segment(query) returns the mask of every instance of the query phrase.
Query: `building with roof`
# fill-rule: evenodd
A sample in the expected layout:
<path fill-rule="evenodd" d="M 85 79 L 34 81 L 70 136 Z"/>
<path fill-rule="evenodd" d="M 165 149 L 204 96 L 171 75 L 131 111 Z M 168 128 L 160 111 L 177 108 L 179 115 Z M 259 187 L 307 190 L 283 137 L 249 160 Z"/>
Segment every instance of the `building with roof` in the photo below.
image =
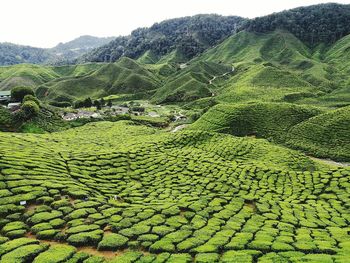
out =
<path fill-rule="evenodd" d="M 0 91 L 0 102 L 6 102 L 10 101 L 11 97 L 11 91 Z"/>

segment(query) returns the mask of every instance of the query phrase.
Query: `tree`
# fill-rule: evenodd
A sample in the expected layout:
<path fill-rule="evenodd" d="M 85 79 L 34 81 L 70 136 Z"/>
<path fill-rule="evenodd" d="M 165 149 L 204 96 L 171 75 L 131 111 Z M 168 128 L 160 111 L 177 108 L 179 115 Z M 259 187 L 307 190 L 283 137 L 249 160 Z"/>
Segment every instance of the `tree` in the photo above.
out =
<path fill-rule="evenodd" d="M 29 87 L 16 87 L 11 90 L 11 96 L 12 100 L 19 102 L 22 102 L 23 98 L 27 95 L 31 95 L 34 96 L 34 91 Z"/>
<path fill-rule="evenodd" d="M 107 105 L 108 107 L 112 107 L 112 101 L 110 100 L 108 100 Z"/>
<path fill-rule="evenodd" d="M 84 107 L 84 101 L 80 100 L 76 100 L 74 103 L 74 107 L 75 109 Z"/>
<path fill-rule="evenodd" d="M 32 95 L 25 95 L 22 101 L 24 103 L 28 101 L 32 101 L 35 102 L 40 108 L 40 102 L 38 98 Z"/>
<path fill-rule="evenodd" d="M 84 102 L 84 107 L 88 108 L 93 106 L 93 105 L 92 101 L 90 97 L 89 97 L 85 99 Z"/>
<path fill-rule="evenodd" d="M 95 100 L 93 104 L 97 109 L 97 110 L 101 110 L 101 102 L 97 100 Z"/>
<path fill-rule="evenodd" d="M 23 103 L 21 107 L 21 113 L 22 113 L 24 118 L 27 119 L 31 119 L 33 117 L 37 116 L 39 113 L 39 106 L 33 101 L 27 101 Z"/>
<path fill-rule="evenodd" d="M 106 105 L 106 103 L 104 99 L 102 97 L 100 100 L 100 103 L 102 107 Z"/>

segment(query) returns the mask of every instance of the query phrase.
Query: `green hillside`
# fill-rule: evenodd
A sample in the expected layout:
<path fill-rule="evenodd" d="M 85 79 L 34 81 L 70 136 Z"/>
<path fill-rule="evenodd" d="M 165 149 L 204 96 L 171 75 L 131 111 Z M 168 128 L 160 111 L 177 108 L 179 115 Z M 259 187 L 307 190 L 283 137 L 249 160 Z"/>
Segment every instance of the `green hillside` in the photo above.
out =
<path fill-rule="evenodd" d="M 321 113 L 320 109 L 311 107 L 299 106 L 294 104 L 280 103 L 256 103 L 254 104 L 220 104 L 213 107 L 191 126 L 192 129 L 222 132 L 238 136 L 254 136 L 271 140 L 279 143 L 284 142 L 290 129 L 297 124 Z"/>
<path fill-rule="evenodd" d="M 191 64 L 179 72 L 174 74 L 168 78 L 167 82 L 161 87 L 157 91 L 153 96 L 152 100 L 158 103 L 175 102 L 183 102 L 195 100 L 204 97 L 209 97 L 215 95 L 212 90 L 214 85 L 209 82 L 215 76 L 220 76 L 226 73 L 231 73 L 231 67 L 211 62 L 200 61 Z"/>
<path fill-rule="evenodd" d="M 87 64 L 59 66 L 55 67 L 29 64 L 22 64 L 10 66 L 0 67 L 0 90 L 8 90 L 14 87 L 19 86 L 28 86 L 34 88 L 45 83 L 55 80 L 58 81 L 65 77 L 75 77 L 88 74 L 102 66 L 102 64 L 92 63 Z"/>
<path fill-rule="evenodd" d="M 121 36 L 105 45 L 95 49 L 81 57 L 79 61 L 88 62 L 115 62 L 120 58 L 125 56 L 130 58 L 143 60 L 147 54 L 152 54 L 151 58 L 170 57 L 178 62 L 185 62 L 199 54 L 205 50 L 217 44 L 230 35 L 238 28 L 245 19 L 237 16 L 223 16 L 212 14 L 202 14 L 200 15 L 190 16 L 166 20 L 155 24 L 148 28 L 139 28 L 133 31 L 127 36 Z"/>
<path fill-rule="evenodd" d="M 284 144 L 303 151 L 315 156 L 329 158 L 342 161 L 350 161 L 350 150 L 349 146 L 350 138 L 350 115 L 349 113 L 350 107 L 346 107 L 325 112 L 321 109 L 312 107 L 286 103 L 254 103 L 250 104 L 220 104 L 213 107 L 191 126 L 191 129 L 196 130 L 214 131 L 239 136 L 250 136 L 264 138 L 274 142 Z"/>
<path fill-rule="evenodd" d="M 323 96 L 331 96 L 332 92 L 336 93 L 343 87 L 342 78 L 333 74 L 337 69 L 333 63 L 317 58 L 312 51 L 293 35 L 285 31 L 278 30 L 271 33 L 261 34 L 244 31 L 238 33 L 229 38 L 219 45 L 214 48 L 209 50 L 194 60 L 199 60 L 210 61 L 235 66 L 235 74 L 227 81 L 221 84 L 218 88 L 218 99 L 224 102 L 230 103 L 234 102 L 265 101 L 281 101 L 294 102 L 307 98 L 316 98 L 314 103 Z"/>
<path fill-rule="evenodd" d="M 324 157 L 330 157 L 331 159 L 350 161 L 350 106 L 335 110 L 316 116 L 298 124 L 290 129 L 288 136 L 287 144 L 294 148 L 297 148 L 314 155 Z"/>
<path fill-rule="evenodd" d="M 96 70 L 86 74 L 80 74 L 74 77 L 69 77 L 47 83 L 38 87 L 37 92 L 38 96 L 46 100 L 73 101 L 80 98 L 92 97 L 97 98 L 113 94 L 133 94 L 151 91 L 155 89 L 159 84 L 159 77 L 151 71 L 137 62 L 127 58 L 124 58 L 115 63 L 104 64 Z"/>
<path fill-rule="evenodd" d="M 242 28 L 252 32 L 257 32 L 262 33 L 271 32 L 277 29 L 283 29 L 292 33 L 309 46 L 313 47 L 322 44 L 330 44 L 335 42 L 350 33 L 350 27 L 348 22 L 350 18 L 350 5 L 345 5 L 334 3 L 328 3 L 322 4 L 308 6 L 304 6 L 271 14 L 266 16 L 255 18 L 247 21 Z"/>
<path fill-rule="evenodd" d="M 25 64 L 21 64 L 12 66 L 4 67 L 0 67 L 0 90 L 7 90 L 12 88 L 16 86 L 24 86 L 35 87 L 49 81 L 59 77 L 59 75 L 51 68 L 37 65 Z"/>
<path fill-rule="evenodd" d="M 348 233 L 349 212 L 345 204 L 349 202 L 345 187 L 350 175 L 350 169 L 320 168 L 302 154 L 252 138 L 239 138 L 228 135 L 195 131 L 168 133 L 126 122 L 111 123 L 102 122 L 63 132 L 43 135 L 0 133 L 0 212 L 1 216 L 0 255 L 2 262 L 24 261 L 45 262 L 49 254 L 53 262 L 67 261 L 72 262 L 163 262 L 255 262 L 273 262 L 290 260 L 296 262 L 345 262 L 349 255 L 347 245 L 350 241 Z M 24 199 L 28 204 L 19 205 Z"/>

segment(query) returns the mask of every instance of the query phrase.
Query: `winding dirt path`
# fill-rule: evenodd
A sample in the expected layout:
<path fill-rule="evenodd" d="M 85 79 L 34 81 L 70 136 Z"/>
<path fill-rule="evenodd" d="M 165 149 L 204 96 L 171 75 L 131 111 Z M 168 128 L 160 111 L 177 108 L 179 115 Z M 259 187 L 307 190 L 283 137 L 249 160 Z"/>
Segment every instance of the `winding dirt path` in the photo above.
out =
<path fill-rule="evenodd" d="M 315 161 L 317 161 L 325 164 L 330 165 L 341 167 L 350 167 L 350 163 L 338 162 L 328 159 L 316 158 L 317 157 L 307 156 L 311 159 Z"/>
<path fill-rule="evenodd" d="M 216 76 L 212 76 L 214 77 L 208 81 L 209 85 L 212 85 L 213 81 L 214 81 L 218 78 L 220 78 L 224 77 L 229 74 L 234 72 L 235 70 L 235 69 L 232 65 L 232 70 L 221 75 Z M 215 96 L 215 93 L 212 91 L 211 90 L 212 96 L 212 97 Z"/>
<path fill-rule="evenodd" d="M 169 132 L 176 132 L 181 130 L 187 127 L 189 125 L 187 124 L 184 124 L 177 126 L 173 129 Z"/>

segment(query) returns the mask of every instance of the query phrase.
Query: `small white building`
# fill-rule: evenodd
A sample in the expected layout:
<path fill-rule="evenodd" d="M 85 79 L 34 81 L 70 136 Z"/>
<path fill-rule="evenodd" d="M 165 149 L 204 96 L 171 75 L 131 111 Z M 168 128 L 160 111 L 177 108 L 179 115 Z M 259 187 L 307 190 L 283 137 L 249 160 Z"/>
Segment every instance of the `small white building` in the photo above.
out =
<path fill-rule="evenodd" d="M 22 103 L 17 102 L 15 103 L 9 103 L 7 107 L 9 109 L 12 111 L 18 110 L 20 108 L 21 104 Z"/>
<path fill-rule="evenodd" d="M 0 91 L 0 102 L 6 102 L 10 101 L 11 97 L 11 91 Z"/>

